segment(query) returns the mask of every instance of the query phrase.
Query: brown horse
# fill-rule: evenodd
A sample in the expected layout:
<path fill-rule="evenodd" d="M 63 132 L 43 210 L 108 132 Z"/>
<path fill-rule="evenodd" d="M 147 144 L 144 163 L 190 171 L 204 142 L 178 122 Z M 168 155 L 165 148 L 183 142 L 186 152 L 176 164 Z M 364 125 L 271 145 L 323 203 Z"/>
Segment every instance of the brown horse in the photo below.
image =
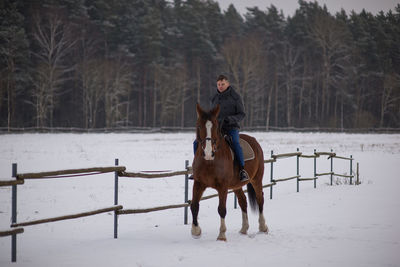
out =
<path fill-rule="evenodd" d="M 219 200 L 218 212 L 221 218 L 220 231 L 217 240 L 221 240 L 226 241 L 226 227 L 225 223 L 227 194 L 229 189 L 232 189 L 236 195 L 242 211 L 242 227 L 239 233 L 246 234 L 249 227 L 247 211 L 247 199 L 241 187 L 247 184 L 250 203 L 253 210 L 258 206 L 259 210 L 259 230 L 268 234 L 268 229 L 263 214 L 264 199 L 263 194 L 262 182 L 264 171 L 264 158 L 262 149 L 258 142 L 254 138 L 241 133 L 240 137 L 248 142 L 254 151 L 255 158 L 245 162 L 245 169 L 249 175 L 250 181 L 240 182 L 239 175 L 239 167 L 234 163 L 229 146 L 222 135 L 221 135 L 217 119 L 220 109 L 219 105 L 207 113 L 197 104 L 196 140 L 198 141 L 199 146 L 196 152 L 193 163 L 193 173 L 194 181 L 191 208 L 193 219 L 191 233 L 194 238 L 200 237 L 201 231 L 198 222 L 199 202 L 207 186 L 218 190 Z"/>

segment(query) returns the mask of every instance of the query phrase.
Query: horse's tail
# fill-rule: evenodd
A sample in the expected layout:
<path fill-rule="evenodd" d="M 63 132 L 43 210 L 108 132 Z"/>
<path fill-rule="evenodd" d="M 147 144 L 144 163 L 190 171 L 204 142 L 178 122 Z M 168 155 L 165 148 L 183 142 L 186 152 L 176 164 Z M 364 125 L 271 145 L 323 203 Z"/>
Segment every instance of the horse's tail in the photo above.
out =
<path fill-rule="evenodd" d="M 247 186 L 247 191 L 249 199 L 250 206 L 252 211 L 255 212 L 258 207 L 258 205 L 256 199 L 256 193 L 254 188 L 252 184 L 250 183 L 248 183 Z"/>

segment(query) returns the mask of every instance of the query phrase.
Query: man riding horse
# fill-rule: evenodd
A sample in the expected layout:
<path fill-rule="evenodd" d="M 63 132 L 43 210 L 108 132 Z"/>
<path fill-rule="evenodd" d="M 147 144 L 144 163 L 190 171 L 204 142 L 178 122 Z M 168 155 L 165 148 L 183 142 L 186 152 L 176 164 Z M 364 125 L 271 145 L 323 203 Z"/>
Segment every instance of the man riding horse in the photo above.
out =
<path fill-rule="evenodd" d="M 242 149 L 239 143 L 239 128 L 240 130 L 239 122 L 243 120 L 245 116 L 244 108 L 242 99 L 240 95 L 236 92 L 230 84 L 227 77 L 223 75 L 219 75 L 217 79 L 217 90 L 211 100 L 212 107 L 219 105 L 220 107 L 220 112 L 218 116 L 218 122 L 220 126 L 222 133 L 229 135 L 232 141 L 232 146 L 237 160 L 239 164 L 240 171 L 239 172 L 239 178 L 241 182 L 249 180 L 249 176 L 244 168 L 244 161 Z M 193 144 L 194 153 L 196 153 L 198 146 L 198 142 L 196 139 Z"/>

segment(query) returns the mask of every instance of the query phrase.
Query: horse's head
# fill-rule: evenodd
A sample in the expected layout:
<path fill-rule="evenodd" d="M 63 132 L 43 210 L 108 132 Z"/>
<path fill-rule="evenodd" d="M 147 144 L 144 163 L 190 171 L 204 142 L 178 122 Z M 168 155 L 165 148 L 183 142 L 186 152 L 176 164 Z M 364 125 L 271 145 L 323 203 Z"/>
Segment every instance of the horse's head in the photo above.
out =
<path fill-rule="evenodd" d="M 208 112 L 204 111 L 198 103 L 196 107 L 197 113 L 197 119 L 196 128 L 197 126 L 196 134 L 196 138 L 200 146 L 205 160 L 214 160 L 215 153 L 219 145 L 220 139 L 220 135 L 217 118 L 220 111 L 220 106 L 218 105 L 214 108 Z"/>

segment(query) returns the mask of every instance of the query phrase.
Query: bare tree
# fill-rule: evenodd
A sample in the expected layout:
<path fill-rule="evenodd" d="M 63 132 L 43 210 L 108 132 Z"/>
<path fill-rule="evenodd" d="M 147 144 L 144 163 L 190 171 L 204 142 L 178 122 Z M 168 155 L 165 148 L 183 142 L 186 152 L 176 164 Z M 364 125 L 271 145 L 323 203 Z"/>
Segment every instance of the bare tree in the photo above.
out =
<path fill-rule="evenodd" d="M 103 70 L 102 75 L 103 75 L 102 84 L 104 92 L 105 113 L 106 117 L 106 127 L 112 127 L 117 126 L 123 123 L 125 116 L 128 103 L 126 98 L 129 93 L 131 85 L 130 84 L 130 79 L 132 75 L 126 63 L 122 58 L 122 55 L 120 55 L 115 57 L 117 59 L 109 60 L 105 60 L 102 70 Z"/>
<path fill-rule="evenodd" d="M 34 85 L 35 89 L 33 95 L 35 100 L 34 104 L 36 108 L 37 126 L 43 127 L 48 119 L 51 128 L 53 125 L 53 114 L 60 92 L 61 85 L 65 82 L 67 73 L 73 70 L 73 66 L 66 66 L 64 63 L 65 58 L 75 43 L 69 36 L 69 27 L 67 21 L 63 20 L 56 10 L 51 10 L 43 14 L 36 14 L 34 18 L 34 31 L 33 36 L 38 48 L 34 54 L 37 60 L 37 66 L 35 69 L 36 74 L 34 80 Z"/>
<path fill-rule="evenodd" d="M 13 42 L 14 37 L 9 38 L 11 39 L 6 39 L 7 43 L 0 48 L 0 53 L 2 57 L 6 63 L 6 67 L 1 69 L 1 74 L 0 95 L 0 109 L 2 101 L 1 97 L 3 96 L 2 87 L 6 93 L 7 99 L 7 126 L 10 131 L 12 118 L 15 108 L 15 99 L 17 94 L 16 89 L 17 89 L 16 84 L 16 65 L 15 60 L 17 52 L 14 47 Z"/>
<path fill-rule="evenodd" d="M 246 119 L 248 126 L 253 126 L 252 123 L 254 118 L 254 112 L 256 107 L 256 103 L 263 103 L 260 101 L 261 97 L 260 93 L 261 89 L 256 87 L 256 76 L 257 70 L 260 66 L 262 62 L 261 63 L 262 44 L 263 40 L 257 35 L 251 35 L 244 39 L 241 46 L 241 53 L 242 63 L 241 63 L 243 82 L 239 88 L 239 92 L 240 92 L 244 100 L 248 115 Z"/>
<path fill-rule="evenodd" d="M 222 48 L 222 54 L 224 57 L 228 70 L 232 75 L 234 77 L 230 80 L 239 87 L 241 83 L 240 73 L 241 59 L 241 41 L 237 38 L 231 38 L 227 40 L 226 40 Z"/>
<path fill-rule="evenodd" d="M 334 90 L 334 86 L 341 83 L 339 80 L 345 66 L 343 64 L 347 59 L 349 48 L 346 42 L 348 35 L 348 30 L 343 23 L 340 22 L 330 15 L 322 12 L 317 14 L 313 22 L 309 28 L 309 34 L 320 48 L 321 62 L 321 111 L 316 110 L 317 114 L 320 111 L 323 116 L 327 116 L 331 109 L 330 104 L 334 101 L 330 101 Z"/>
<path fill-rule="evenodd" d="M 178 63 L 174 66 L 164 68 L 162 73 L 160 86 L 160 104 L 161 102 L 160 110 L 161 118 L 160 118 L 162 126 L 167 125 L 179 125 L 182 127 L 184 126 L 185 112 L 185 102 L 190 98 L 187 94 L 188 91 L 192 91 L 187 87 L 187 68 L 185 64 L 181 63 Z"/>
<path fill-rule="evenodd" d="M 390 110 L 390 108 L 394 107 L 399 106 L 400 98 L 400 75 L 396 73 L 389 73 L 391 74 L 386 74 L 384 78 L 384 84 L 382 89 L 381 98 L 380 121 L 379 126 L 382 127 L 384 126 L 384 117 Z M 398 110 L 394 110 L 395 113 Z"/>
<path fill-rule="evenodd" d="M 100 102 L 104 97 L 104 89 L 105 89 L 102 85 L 103 73 L 102 69 L 104 64 L 101 60 L 97 60 L 93 59 L 81 63 L 79 67 L 80 71 L 81 78 L 82 96 L 83 108 L 85 124 L 85 128 L 94 128 L 96 125 L 96 115 L 98 111 Z"/>
<path fill-rule="evenodd" d="M 84 119 L 85 128 L 94 128 L 96 125 L 96 115 L 99 108 L 99 105 L 104 96 L 104 88 L 101 84 L 102 78 L 102 61 L 96 57 L 99 42 L 94 38 L 89 37 L 89 34 L 85 28 L 82 32 L 78 45 L 80 46 L 81 56 L 77 66 L 77 73 L 80 82 L 82 93 L 82 99 Z"/>
<path fill-rule="evenodd" d="M 294 96 L 293 96 L 297 81 L 301 80 L 301 77 L 296 76 L 298 73 L 300 68 L 299 65 L 299 60 L 301 53 L 300 48 L 293 46 L 290 42 L 286 41 L 288 42 L 284 42 L 284 46 L 283 61 L 285 69 L 285 76 L 286 98 L 286 116 L 287 126 L 289 127 L 293 126 L 292 123 L 293 104 L 293 100 Z"/>
<path fill-rule="evenodd" d="M 301 126 L 302 122 L 302 118 L 303 119 L 302 115 L 303 111 L 303 105 L 305 105 L 306 104 L 308 99 L 306 93 L 308 93 L 308 95 L 311 95 L 311 88 L 310 90 L 311 85 L 310 80 L 311 80 L 309 72 L 309 64 L 307 58 L 305 54 L 304 53 L 302 57 L 303 61 L 303 72 L 301 82 L 301 86 L 299 91 L 298 102 L 298 121 Z M 308 111 L 309 119 L 311 116 L 311 103 L 308 103 Z"/>
<path fill-rule="evenodd" d="M 153 95 L 153 112 L 152 127 L 156 127 L 157 123 L 158 102 L 159 92 L 161 85 L 161 78 L 163 74 L 162 65 L 160 64 L 154 64 L 153 69 L 154 74 L 153 83 L 153 91 L 152 89 Z"/>
<path fill-rule="evenodd" d="M 236 38 L 226 42 L 222 48 L 222 53 L 227 64 L 229 72 L 232 74 L 233 78 L 232 82 L 235 86 L 243 98 L 243 99 L 247 114 L 245 122 L 246 125 L 252 126 L 255 112 L 260 109 L 260 105 L 262 105 L 262 100 L 263 98 L 261 94 L 263 88 L 257 86 L 257 75 L 259 68 L 266 62 L 262 62 L 262 39 L 256 35 L 251 35 L 238 39 Z"/>

